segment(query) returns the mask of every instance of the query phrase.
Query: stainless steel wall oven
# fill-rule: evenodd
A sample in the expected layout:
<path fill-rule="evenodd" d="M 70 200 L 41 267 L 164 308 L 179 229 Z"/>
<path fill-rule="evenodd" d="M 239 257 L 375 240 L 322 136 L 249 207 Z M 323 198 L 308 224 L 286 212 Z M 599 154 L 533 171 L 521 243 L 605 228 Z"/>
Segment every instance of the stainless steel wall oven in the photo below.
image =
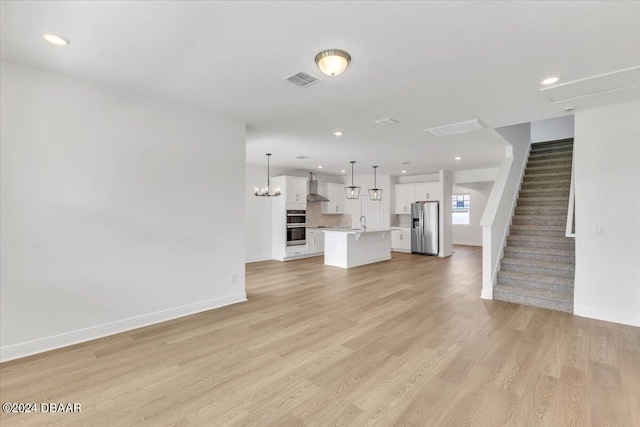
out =
<path fill-rule="evenodd" d="M 287 210 L 287 220 L 286 224 L 287 242 L 287 246 L 306 245 L 306 210 Z"/>

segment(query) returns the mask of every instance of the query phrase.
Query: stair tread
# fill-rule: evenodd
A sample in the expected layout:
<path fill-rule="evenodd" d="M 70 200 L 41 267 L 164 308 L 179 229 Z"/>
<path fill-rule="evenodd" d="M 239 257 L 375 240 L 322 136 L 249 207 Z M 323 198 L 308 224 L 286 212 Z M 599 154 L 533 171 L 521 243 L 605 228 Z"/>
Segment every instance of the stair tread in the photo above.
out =
<path fill-rule="evenodd" d="M 564 270 L 575 270 L 575 265 L 570 263 L 541 261 L 535 260 L 531 260 L 512 258 L 505 256 L 500 262 L 513 265 L 528 266 L 542 268 Z"/>

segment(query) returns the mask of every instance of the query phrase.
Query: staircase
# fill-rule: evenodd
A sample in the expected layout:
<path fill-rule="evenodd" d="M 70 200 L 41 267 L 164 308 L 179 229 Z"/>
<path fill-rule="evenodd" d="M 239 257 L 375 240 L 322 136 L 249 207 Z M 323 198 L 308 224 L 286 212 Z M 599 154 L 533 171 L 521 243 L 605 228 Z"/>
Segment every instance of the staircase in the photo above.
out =
<path fill-rule="evenodd" d="M 562 140 L 532 144 L 531 149 L 507 242 L 494 290 L 494 299 L 572 313 L 573 309 L 573 294 L 575 263 L 574 238 L 565 237 L 572 162 L 573 139 Z"/>

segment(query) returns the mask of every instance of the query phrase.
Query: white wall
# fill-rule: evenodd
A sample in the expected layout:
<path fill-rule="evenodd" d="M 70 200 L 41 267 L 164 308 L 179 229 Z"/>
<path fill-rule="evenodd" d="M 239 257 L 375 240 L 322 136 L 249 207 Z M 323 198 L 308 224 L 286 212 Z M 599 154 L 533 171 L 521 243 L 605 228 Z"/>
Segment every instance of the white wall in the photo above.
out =
<path fill-rule="evenodd" d="M 214 117 L 202 111 L 184 108 L 71 78 L 2 61 L 0 70 L 1 172 L 1 245 L 0 312 L 1 358 L 9 359 L 244 300 L 244 192 L 245 124 Z"/>
<path fill-rule="evenodd" d="M 544 120 L 531 122 L 531 143 L 550 141 L 572 138 L 574 137 L 574 115 L 566 115 L 558 117 Z"/>
<path fill-rule="evenodd" d="M 267 180 L 267 167 L 255 165 L 247 164 L 246 169 L 245 202 L 246 207 L 245 214 L 245 227 L 246 231 L 245 250 L 245 258 L 246 262 L 251 262 L 262 261 L 272 259 L 272 206 L 273 198 L 269 197 L 258 197 L 254 196 L 253 191 L 256 186 L 259 188 L 266 186 Z"/>
<path fill-rule="evenodd" d="M 576 215 L 576 266 L 574 311 L 577 315 L 632 325 L 640 327 L 640 116 L 640 101 L 636 101 L 577 112 L 574 144 Z M 596 228 L 600 225 L 604 226 L 604 235 L 596 235 Z"/>
<path fill-rule="evenodd" d="M 499 128 L 495 130 L 510 144 L 505 149 L 506 156 L 500 167 L 480 222 L 483 229 L 483 288 L 480 296 L 485 299 L 493 299 L 493 287 L 497 277 L 509 227 L 514 213 L 516 202 L 529 153 L 531 132 L 529 123 Z"/>
<path fill-rule="evenodd" d="M 453 225 L 453 243 L 456 244 L 478 246 L 482 246 L 482 228 L 479 224 L 494 182 L 485 182 L 483 183 L 474 183 L 458 184 L 453 186 L 453 194 L 470 194 L 470 202 L 469 225 Z"/>

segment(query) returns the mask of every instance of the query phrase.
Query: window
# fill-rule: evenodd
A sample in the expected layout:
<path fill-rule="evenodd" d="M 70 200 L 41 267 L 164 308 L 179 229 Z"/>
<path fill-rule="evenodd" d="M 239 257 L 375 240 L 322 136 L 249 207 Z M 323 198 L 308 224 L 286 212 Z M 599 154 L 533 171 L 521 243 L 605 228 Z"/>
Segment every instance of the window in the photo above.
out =
<path fill-rule="evenodd" d="M 454 194 L 452 197 L 452 225 L 469 225 L 470 195 L 468 194 Z"/>

